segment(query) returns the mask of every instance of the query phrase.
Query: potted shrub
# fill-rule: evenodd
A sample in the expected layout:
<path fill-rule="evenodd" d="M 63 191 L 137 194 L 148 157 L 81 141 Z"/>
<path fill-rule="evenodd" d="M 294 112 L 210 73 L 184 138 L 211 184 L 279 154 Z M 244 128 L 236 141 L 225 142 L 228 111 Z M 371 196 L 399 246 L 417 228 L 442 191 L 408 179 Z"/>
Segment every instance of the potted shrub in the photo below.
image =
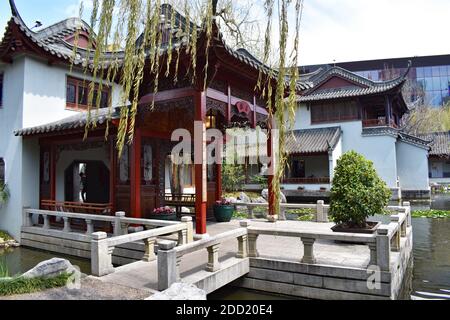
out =
<path fill-rule="evenodd" d="M 171 208 L 167 206 L 166 207 L 162 207 L 158 208 L 153 211 L 153 214 L 150 215 L 150 219 L 159 220 L 176 220 L 177 214 L 176 216 L 176 211 Z"/>
<path fill-rule="evenodd" d="M 9 189 L 8 188 L 7 184 L 0 182 L 0 208 L 2 208 L 8 201 L 10 197 Z"/>
<path fill-rule="evenodd" d="M 372 162 L 366 159 L 361 155 L 353 151 L 343 155 L 338 161 L 333 180 L 333 185 L 331 189 L 331 197 L 330 216 L 337 225 L 331 229 L 336 232 L 369 233 L 374 233 L 381 223 L 367 222 L 368 217 L 384 213 L 389 201 L 391 197 L 391 192 L 384 181 L 380 179 L 374 167 Z"/>
<path fill-rule="evenodd" d="M 214 207 L 214 215 L 217 222 L 230 222 L 233 216 L 235 209 L 234 205 L 229 201 L 225 199 L 220 200 L 222 201 L 217 201 Z"/>

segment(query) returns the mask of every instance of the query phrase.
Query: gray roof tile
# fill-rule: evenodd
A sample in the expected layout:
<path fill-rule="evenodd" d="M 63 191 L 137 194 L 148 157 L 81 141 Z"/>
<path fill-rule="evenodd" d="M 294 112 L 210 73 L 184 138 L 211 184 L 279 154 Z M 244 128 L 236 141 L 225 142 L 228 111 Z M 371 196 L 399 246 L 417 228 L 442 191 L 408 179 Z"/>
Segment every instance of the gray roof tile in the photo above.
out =
<path fill-rule="evenodd" d="M 332 150 L 335 148 L 341 137 L 342 132 L 340 127 L 331 127 L 329 128 L 308 129 L 293 131 L 293 134 L 288 136 L 286 144 L 286 152 L 289 154 L 301 154 L 322 153 L 329 152 L 330 148 Z"/>

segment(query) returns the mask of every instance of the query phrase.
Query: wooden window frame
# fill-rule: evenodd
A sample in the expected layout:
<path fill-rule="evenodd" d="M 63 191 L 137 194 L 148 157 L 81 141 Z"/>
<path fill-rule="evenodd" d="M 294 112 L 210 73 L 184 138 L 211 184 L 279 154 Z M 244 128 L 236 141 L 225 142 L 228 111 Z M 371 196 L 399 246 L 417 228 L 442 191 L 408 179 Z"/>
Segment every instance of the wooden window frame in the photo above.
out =
<path fill-rule="evenodd" d="M 337 108 L 343 105 L 345 105 L 341 102 L 337 102 L 335 106 L 333 106 L 333 103 L 316 104 L 310 105 L 311 125 L 318 124 L 335 123 L 344 122 L 348 122 L 357 121 L 361 120 L 360 110 L 359 109 L 358 111 L 359 107 L 356 103 L 357 114 L 358 113 L 356 116 L 342 116 L 340 115 L 336 117 L 330 118 L 332 117 L 324 117 L 317 119 L 313 117 L 314 111 L 313 112 L 314 109 L 319 107 L 324 108 L 322 107 L 326 106 L 326 108 Z"/>
<path fill-rule="evenodd" d="M 6 162 L 4 158 L 2 157 L 0 157 L 0 170 L 3 170 L 1 171 L 0 172 L 0 183 L 6 184 Z"/>
<path fill-rule="evenodd" d="M 80 87 L 89 91 L 89 88 L 91 81 L 77 78 L 69 76 L 67 76 L 66 81 L 66 109 L 74 111 L 87 111 L 89 106 L 88 104 L 79 104 Z M 67 88 L 69 84 L 75 85 L 75 103 L 69 102 L 68 103 Z M 103 84 L 101 92 L 108 95 L 107 107 L 110 107 L 111 103 L 111 93 L 112 91 L 110 86 Z M 99 91 L 100 84 L 96 83 L 95 84 L 94 90 Z M 93 106 L 90 107 L 96 107 L 96 102 L 92 101 Z"/>

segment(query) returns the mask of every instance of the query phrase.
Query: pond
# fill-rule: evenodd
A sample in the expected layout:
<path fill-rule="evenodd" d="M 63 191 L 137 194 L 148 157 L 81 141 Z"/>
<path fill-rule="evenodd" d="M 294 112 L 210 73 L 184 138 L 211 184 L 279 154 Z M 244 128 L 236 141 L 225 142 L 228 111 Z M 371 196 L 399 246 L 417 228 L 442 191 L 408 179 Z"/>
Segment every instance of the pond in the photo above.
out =
<path fill-rule="evenodd" d="M 450 218 L 441 219 L 413 218 L 414 238 L 414 265 L 412 273 L 411 293 L 413 297 L 428 298 L 437 298 L 436 294 L 441 298 L 450 298 Z M 7 265 L 10 275 L 26 272 L 40 262 L 54 257 L 56 254 L 24 248 L 7 251 L 0 249 L 0 260 Z M 208 297 L 212 300 L 276 300 L 293 299 L 288 297 L 284 297 L 230 287 L 226 287 Z M 433 202 L 412 202 L 413 209 L 420 210 L 429 208 L 441 210 L 450 210 L 450 194 L 433 196 Z M 55 256 L 69 259 L 74 265 L 80 266 L 82 273 L 90 274 L 90 262 L 86 260 L 62 255 Z"/>

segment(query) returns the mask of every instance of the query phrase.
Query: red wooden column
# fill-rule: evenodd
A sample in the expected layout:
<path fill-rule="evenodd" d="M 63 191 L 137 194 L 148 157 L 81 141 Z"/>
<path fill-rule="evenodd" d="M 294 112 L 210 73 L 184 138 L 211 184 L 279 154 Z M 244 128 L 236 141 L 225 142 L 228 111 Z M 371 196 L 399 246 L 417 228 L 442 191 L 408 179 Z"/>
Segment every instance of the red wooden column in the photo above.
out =
<path fill-rule="evenodd" d="M 207 200 L 207 173 L 206 150 L 207 143 L 206 140 L 206 128 L 205 124 L 206 112 L 206 93 L 204 92 L 197 91 L 194 96 L 195 110 L 195 121 L 196 121 L 194 138 L 195 158 L 195 173 L 196 207 L 196 233 L 200 235 L 206 234 Z"/>
<path fill-rule="evenodd" d="M 275 171 L 275 157 L 274 142 L 273 135 L 271 130 L 274 128 L 274 124 L 273 117 L 269 115 L 268 123 L 267 152 L 267 156 L 269 157 L 270 161 L 269 169 L 268 174 L 268 181 L 269 203 L 269 216 L 273 216 L 276 215 L 276 211 L 275 200 L 276 199 L 273 188 L 273 184 Z"/>
<path fill-rule="evenodd" d="M 131 184 L 130 188 L 131 190 L 131 195 L 130 199 L 131 203 L 131 216 L 134 218 L 142 218 L 141 203 L 141 154 L 142 136 L 141 129 L 137 128 L 134 135 L 133 144 L 131 150 L 131 159 L 130 163 L 131 167 Z"/>
<path fill-rule="evenodd" d="M 56 161 L 57 163 L 56 156 L 56 145 L 52 144 L 50 148 L 50 200 L 56 200 Z"/>

